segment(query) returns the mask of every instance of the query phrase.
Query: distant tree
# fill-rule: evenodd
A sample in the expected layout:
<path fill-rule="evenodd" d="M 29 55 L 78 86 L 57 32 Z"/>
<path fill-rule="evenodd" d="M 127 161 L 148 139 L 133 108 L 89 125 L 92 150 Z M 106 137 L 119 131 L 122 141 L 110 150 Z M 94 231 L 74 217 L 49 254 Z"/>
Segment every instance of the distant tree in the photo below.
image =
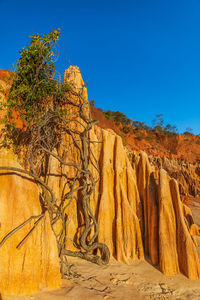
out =
<path fill-rule="evenodd" d="M 178 130 L 176 126 L 174 125 L 168 124 L 165 126 L 164 127 L 164 122 L 163 115 L 161 114 L 156 115 L 156 118 L 152 121 L 153 125 L 153 130 L 163 131 L 164 132 L 168 134 L 169 135 L 176 135 L 178 134 Z"/>
<path fill-rule="evenodd" d="M 167 124 L 165 128 L 165 130 L 171 132 L 172 130 L 172 125 L 168 124 Z"/>
<path fill-rule="evenodd" d="M 193 134 L 193 129 L 189 127 L 187 127 L 185 132 L 183 133 L 188 134 Z"/>
<path fill-rule="evenodd" d="M 153 119 L 152 124 L 153 122 L 153 127 L 155 130 L 162 131 L 163 129 L 164 120 L 163 118 L 163 114 L 157 114 L 155 119 Z"/>
<path fill-rule="evenodd" d="M 172 131 L 173 133 L 178 134 L 178 130 L 176 126 L 174 126 L 176 125 L 172 126 Z"/>
<path fill-rule="evenodd" d="M 131 125 L 137 129 L 149 130 L 152 129 L 148 126 L 147 126 L 145 122 L 136 121 L 132 121 L 132 124 Z"/>
<path fill-rule="evenodd" d="M 91 106 L 95 106 L 95 100 L 93 99 L 89 101 L 89 102 Z"/>

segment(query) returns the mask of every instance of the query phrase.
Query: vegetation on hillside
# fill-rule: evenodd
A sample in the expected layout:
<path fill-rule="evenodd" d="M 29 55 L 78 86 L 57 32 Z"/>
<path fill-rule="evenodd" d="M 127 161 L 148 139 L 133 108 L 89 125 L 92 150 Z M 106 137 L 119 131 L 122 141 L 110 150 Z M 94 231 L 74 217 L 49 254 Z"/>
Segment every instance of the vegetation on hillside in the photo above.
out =
<path fill-rule="evenodd" d="M 178 130 L 176 126 L 170 124 L 164 125 L 164 122 L 163 115 L 161 114 L 156 115 L 155 119 L 153 120 L 152 121 L 153 126 L 149 126 L 144 122 L 137 121 L 127 117 L 124 113 L 118 111 L 114 111 L 110 110 L 105 111 L 101 108 L 96 108 L 101 111 L 102 111 L 106 118 L 108 119 L 112 119 L 116 124 L 117 125 L 122 124 L 122 130 L 125 134 L 129 133 L 132 129 L 134 132 L 138 130 L 157 131 L 165 133 L 171 136 L 179 135 L 178 134 Z M 94 106 L 96 101 L 92 100 L 91 99 L 90 104 Z"/>

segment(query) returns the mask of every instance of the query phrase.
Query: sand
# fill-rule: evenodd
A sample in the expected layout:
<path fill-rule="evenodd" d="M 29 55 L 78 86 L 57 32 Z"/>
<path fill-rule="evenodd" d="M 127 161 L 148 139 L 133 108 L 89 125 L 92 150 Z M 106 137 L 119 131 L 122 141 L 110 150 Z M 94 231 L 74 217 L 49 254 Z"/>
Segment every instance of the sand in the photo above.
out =
<path fill-rule="evenodd" d="M 200 299 L 200 280 L 191 281 L 181 274 L 168 277 L 164 275 L 156 268 L 146 261 L 134 261 L 129 266 L 115 261 L 111 261 L 110 265 L 101 267 L 85 261 L 71 259 L 71 263 L 73 263 L 72 271 L 77 272 L 77 277 L 70 281 L 66 280 L 63 280 L 63 285 L 59 290 L 49 291 L 41 290 L 41 292 L 33 295 L 25 296 L 9 296 L 4 299 L 15 300 L 61 300 L 68 299 L 72 300 L 113 299 L 123 299 L 127 300 L 132 299 L 149 299 L 189 299 L 193 300 Z"/>

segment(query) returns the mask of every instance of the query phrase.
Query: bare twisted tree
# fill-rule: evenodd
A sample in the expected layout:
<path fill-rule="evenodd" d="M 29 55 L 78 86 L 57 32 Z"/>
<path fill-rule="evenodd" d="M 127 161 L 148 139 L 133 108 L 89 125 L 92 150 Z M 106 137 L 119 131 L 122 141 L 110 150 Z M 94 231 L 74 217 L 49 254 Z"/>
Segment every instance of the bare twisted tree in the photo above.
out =
<path fill-rule="evenodd" d="M 56 237 L 61 264 L 62 276 L 69 275 L 69 266 L 65 256 L 79 257 L 98 264 L 108 264 L 110 255 L 108 247 L 102 243 L 97 242 L 98 230 L 98 225 L 90 206 L 90 199 L 99 178 L 95 178 L 90 169 L 91 162 L 97 171 L 98 165 L 91 147 L 92 142 L 89 137 L 89 133 L 95 123 L 91 118 L 88 104 L 83 96 L 82 89 L 78 90 L 69 84 L 65 84 L 54 79 L 54 66 L 51 59 L 52 53 L 51 44 L 58 40 L 59 31 L 55 30 L 42 38 L 38 35 L 32 37 L 31 45 L 23 50 L 21 59 L 18 63 L 6 105 L 7 114 L 4 120 L 6 131 L 6 138 L 3 146 L 12 144 L 16 150 L 26 152 L 25 169 L 10 167 L 0 167 L 0 170 L 10 170 L 31 176 L 41 188 L 40 196 L 42 209 L 41 215 L 33 216 L 6 235 L 0 243 L 0 248 L 10 236 L 33 219 L 37 219 L 28 235 L 16 246 L 20 249 L 44 216 L 45 212 L 48 211 L 52 227 Z M 74 251 L 66 249 L 66 227 L 67 217 L 66 210 L 73 201 L 77 201 L 82 212 L 84 228 L 81 232 L 78 245 L 74 242 L 78 249 Z M 61 196 L 57 196 L 52 186 L 48 183 L 51 158 L 57 161 L 61 167 L 65 166 L 71 169 L 72 178 L 65 173 L 60 175 L 64 181 Z M 72 146 L 78 155 L 76 161 L 65 159 L 58 153 L 64 146 L 66 154 Z M 13 110 L 17 111 L 19 117 L 25 124 L 23 129 L 17 128 L 12 114 Z M 96 249 L 100 250 L 101 256 L 96 254 Z M 29 70 L 26 74 L 24 70 L 25 66 Z"/>

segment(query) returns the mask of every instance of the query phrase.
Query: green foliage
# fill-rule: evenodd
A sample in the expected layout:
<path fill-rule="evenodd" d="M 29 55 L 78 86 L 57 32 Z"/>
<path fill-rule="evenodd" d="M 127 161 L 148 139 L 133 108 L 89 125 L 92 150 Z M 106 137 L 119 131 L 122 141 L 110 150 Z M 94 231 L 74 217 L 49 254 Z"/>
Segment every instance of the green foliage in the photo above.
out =
<path fill-rule="evenodd" d="M 122 139 L 123 145 L 123 146 L 127 146 L 128 144 L 128 142 L 126 140 Z"/>
<path fill-rule="evenodd" d="M 2 146 L 6 147 L 7 145 L 7 141 L 4 139 L 2 142 Z"/>
<path fill-rule="evenodd" d="M 168 123 L 165 127 L 164 125 L 164 121 L 163 116 L 162 114 L 160 114 L 156 115 L 156 118 L 152 121 L 153 125 L 153 130 L 155 130 L 166 133 L 169 135 L 177 135 L 178 133 L 177 127 L 174 124 L 173 126 L 169 124 Z"/>
<path fill-rule="evenodd" d="M 122 129 L 125 134 L 128 134 L 129 133 L 131 129 L 130 126 L 125 126 L 127 125 L 123 126 L 123 128 Z"/>
<path fill-rule="evenodd" d="M 163 115 L 161 114 L 157 114 L 155 119 L 152 121 L 154 129 L 160 131 L 164 130 L 163 129 L 163 122 L 164 124 Z"/>
<path fill-rule="evenodd" d="M 174 124 L 173 126 L 169 124 L 168 124 L 164 127 L 163 131 L 164 129 L 164 133 L 165 132 L 169 135 L 178 135 L 178 130 L 176 126 Z"/>
<path fill-rule="evenodd" d="M 110 111 L 112 110 L 105 111 L 101 110 L 103 109 L 98 109 L 102 111 L 103 111 L 103 112 L 107 119 L 113 119 L 118 126 L 121 123 L 123 125 L 123 129 L 122 130 L 127 133 L 130 131 L 130 128 L 126 126 L 130 125 L 138 129 L 150 130 L 151 128 L 144 123 L 145 122 L 135 121 L 129 118 L 127 118 L 125 114 L 118 111 Z"/>
<path fill-rule="evenodd" d="M 95 106 L 95 100 L 93 99 L 89 101 L 89 102 L 91 106 Z"/>
<path fill-rule="evenodd" d="M 48 107 L 46 104 L 51 101 L 53 110 L 57 107 L 58 112 L 59 102 L 68 88 L 68 86 L 61 83 L 55 77 L 55 67 L 54 63 L 55 51 L 55 45 L 59 39 L 60 29 L 54 30 L 42 36 L 38 34 L 31 36 L 31 40 L 30 45 L 22 49 L 20 58 L 17 62 L 15 68 L 15 72 L 12 73 L 12 84 L 6 105 L 7 110 L 7 114 L 4 120 L 4 122 L 11 130 L 14 125 L 13 111 L 17 112 L 19 118 L 29 124 L 33 122 L 37 122 L 41 115 L 45 113 Z"/>
<path fill-rule="evenodd" d="M 151 136 L 147 136 L 145 137 L 147 141 L 148 140 L 150 142 L 154 141 L 153 140 L 153 137 Z"/>
<path fill-rule="evenodd" d="M 107 119 L 111 119 L 115 121 L 116 125 L 122 124 L 123 125 L 122 130 L 125 134 L 126 133 L 130 132 L 130 125 L 134 127 L 133 131 L 136 133 L 139 130 L 146 130 L 148 131 L 155 130 L 168 134 L 169 136 L 173 136 L 178 134 L 178 131 L 176 126 L 171 126 L 173 125 L 168 124 L 164 127 L 164 122 L 163 115 L 161 114 L 156 115 L 156 118 L 152 121 L 153 125 L 152 127 L 148 126 L 145 122 L 135 121 L 129 118 L 127 118 L 125 114 L 118 111 L 112 111 L 110 110 L 106 111 L 102 111 L 104 110 L 97 108 L 103 112 Z"/>
<path fill-rule="evenodd" d="M 122 125 L 128 125 L 132 122 L 130 122 L 131 120 L 127 118 L 125 114 L 118 111 L 114 111 L 108 110 L 109 111 L 105 111 L 104 114 L 108 119 L 112 119 L 116 122 L 122 123 Z"/>
<path fill-rule="evenodd" d="M 145 122 L 136 121 L 132 121 L 132 124 L 131 124 L 134 128 L 135 126 L 136 131 L 141 129 L 146 130 L 151 130 L 151 127 L 147 126 L 145 123 Z"/>
<path fill-rule="evenodd" d="M 193 129 L 189 127 L 187 127 L 185 132 L 183 133 L 186 134 L 191 134 L 189 135 L 193 134 Z"/>
<path fill-rule="evenodd" d="M 143 136 L 143 135 L 140 135 L 136 137 L 140 142 L 144 137 Z"/>

